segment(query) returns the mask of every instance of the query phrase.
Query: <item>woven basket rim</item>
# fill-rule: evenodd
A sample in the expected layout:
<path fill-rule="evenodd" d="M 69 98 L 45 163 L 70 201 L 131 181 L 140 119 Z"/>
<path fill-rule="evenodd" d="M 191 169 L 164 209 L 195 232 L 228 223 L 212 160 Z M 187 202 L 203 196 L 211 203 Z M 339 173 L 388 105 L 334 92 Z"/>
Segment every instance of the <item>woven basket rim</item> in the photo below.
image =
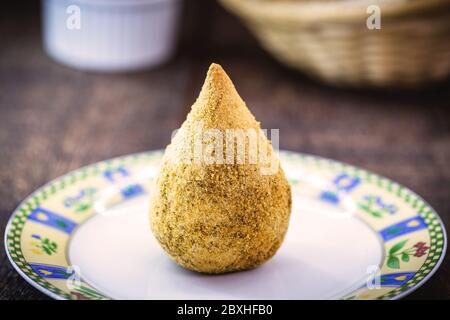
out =
<path fill-rule="evenodd" d="M 437 9 L 445 5 L 450 5 L 450 0 L 351 0 L 321 1 L 280 1 L 258 0 L 219 0 L 225 7 L 239 15 L 253 19 L 278 21 L 283 22 L 309 23 L 338 21 L 347 22 L 359 21 L 368 17 L 367 7 L 371 5 L 375 5 L 379 7 L 381 12 L 382 18 L 387 18 L 411 14 L 420 14 L 427 10 Z"/>

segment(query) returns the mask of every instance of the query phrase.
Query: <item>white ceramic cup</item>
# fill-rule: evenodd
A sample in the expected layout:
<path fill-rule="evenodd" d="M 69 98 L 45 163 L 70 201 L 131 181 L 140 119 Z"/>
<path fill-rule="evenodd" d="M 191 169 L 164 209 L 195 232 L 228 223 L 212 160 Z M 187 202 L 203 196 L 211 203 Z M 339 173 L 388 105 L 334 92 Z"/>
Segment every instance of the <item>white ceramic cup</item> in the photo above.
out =
<path fill-rule="evenodd" d="M 181 4 L 179 0 L 42 0 L 44 47 L 48 54 L 56 60 L 64 64 L 80 69 L 98 71 L 125 71 L 143 69 L 158 65 L 166 61 L 171 55 L 174 48 Z"/>

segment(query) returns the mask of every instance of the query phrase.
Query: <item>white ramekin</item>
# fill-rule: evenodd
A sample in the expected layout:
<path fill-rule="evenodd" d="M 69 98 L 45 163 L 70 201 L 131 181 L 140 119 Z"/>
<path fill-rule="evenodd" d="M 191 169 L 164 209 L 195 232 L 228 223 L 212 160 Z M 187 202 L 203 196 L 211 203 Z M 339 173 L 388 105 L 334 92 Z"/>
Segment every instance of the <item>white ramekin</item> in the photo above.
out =
<path fill-rule="evenodd" d="M 48 54 L 61 63 L 80 69 L 98 71 L 126 71 L 152 67 L 161 64 L 169 58 L 174 48 L 181 4 L 179 0 L 42 0 L 44 47 Z M 78 16 L 80 24 L 73 23 Z"/>

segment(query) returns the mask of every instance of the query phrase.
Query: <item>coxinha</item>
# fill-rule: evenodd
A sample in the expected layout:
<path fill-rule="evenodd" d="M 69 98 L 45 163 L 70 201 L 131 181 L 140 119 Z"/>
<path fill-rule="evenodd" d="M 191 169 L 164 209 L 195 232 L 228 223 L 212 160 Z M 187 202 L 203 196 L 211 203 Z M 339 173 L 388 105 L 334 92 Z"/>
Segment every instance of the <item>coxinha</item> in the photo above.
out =
<path fill-rule="evenodd" d="M 151 194 L 150 217 L 151 230 L 162 247 L 176 263 L 190 270 L 213 274 L 239 271 L 257 267 L 272 257 L 282 244 L 288 227 L 291 209 L 291 190 L 271 143 L 261 131 L 260 124 L 255 119 L 237 92 L 231 80 L 220 65 L 212 64 L 207 73 L 206 79 L 199 95 L 186 119 L 166 149 L 160 171 Z M 275 160 L 276 170 L 268 173 L 261 170 L 261 163 L 250 153 L 235 152 L 231 154 L 219 146 L 230 145 L 230 132 L 247 132 L 255 129 L 256 135 L 248 135 L 241 141 L 231 134 L 232 142 L 239 152 L 239 146 L 251 151 L 256 145 L 259 150 L 264 150 L 265 159 Z M 206 157 L 204 152 L 200 158 L 195 152 L 200 149 L 206 149 L 210 157 Z M 203 139 L 197 139 L 199 134 L 203 134 Z M 257 138 L 256 143 L 250 137 Z M 203 141 L 200 145 L 194 141 Z"/>

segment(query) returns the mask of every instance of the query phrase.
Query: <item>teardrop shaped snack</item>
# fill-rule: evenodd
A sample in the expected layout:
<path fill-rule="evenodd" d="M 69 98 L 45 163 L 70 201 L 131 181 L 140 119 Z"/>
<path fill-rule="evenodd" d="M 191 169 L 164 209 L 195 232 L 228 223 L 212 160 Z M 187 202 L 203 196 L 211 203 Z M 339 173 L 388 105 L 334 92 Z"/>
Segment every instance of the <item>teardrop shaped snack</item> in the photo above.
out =
<path fill-rule="evenodd" d="M 259 124 L 241 99 L 230 79 L 220 65 L 212 64 L 209 69 L 200 94 L 183 124 L 166 149 L 161 169 L 151 196 L 150 223 L 154 235 L 163 248 L 179 265 L 191 270 L 207 273 L 223 273 L 253 268 L 265 262 L 274 255 L 282 243 L 288 227 L 291 209 L 291 190 L 270 142 L 262 132 Z"/>

